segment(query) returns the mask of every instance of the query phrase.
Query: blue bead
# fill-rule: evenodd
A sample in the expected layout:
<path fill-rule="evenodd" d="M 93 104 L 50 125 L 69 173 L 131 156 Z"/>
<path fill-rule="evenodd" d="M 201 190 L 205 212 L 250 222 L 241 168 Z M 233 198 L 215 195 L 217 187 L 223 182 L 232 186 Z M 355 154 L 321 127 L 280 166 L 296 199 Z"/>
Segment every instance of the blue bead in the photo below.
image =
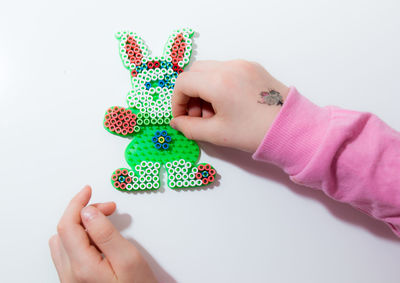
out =
<path fill-rule="evenodd" d="M 161 134 L 161 132 L 160 131 L 156 131 L 155 136 L 155 137 L 159 137 Z"/>
<path fill-rule="evenodd" d="M 163 146 L 159 143 L 156 143 L 155 146 L 158 150 L 159 149 Z"/>
<path fill-rule="evenodd" d="M 153 137 L 152 140 L 155 144 L 157 141 L 157 137 Z"/>
<path fill-rule="evenodd" d="M 149 90 L 151 87 L 151 83 L 149 82 L 148 81 L 145 85 L 147 90 Z"/>
<path fill-rule="evenodd" d="M 158 84 L 160 87 L 164 87 L 165 83 L 163 80 L 160 80 Z"/>
<path fill-rule="evenodd" d="M 171 142 L 171 137 L 167 135 L 165 138 L 166 143 L 167 142 Z"/>
<path fill-rule="evenodd" d="M 169 146 L 168 143 L 165 143 L 162 145 L 163 149 L 168 149 Z"/>
<path fill-rule="evenodd" d="M 166 135 L 167 137 L 167 133 L 164 129 L 162 132 L 161 130 L 161 135 L 165 137 Z"/>

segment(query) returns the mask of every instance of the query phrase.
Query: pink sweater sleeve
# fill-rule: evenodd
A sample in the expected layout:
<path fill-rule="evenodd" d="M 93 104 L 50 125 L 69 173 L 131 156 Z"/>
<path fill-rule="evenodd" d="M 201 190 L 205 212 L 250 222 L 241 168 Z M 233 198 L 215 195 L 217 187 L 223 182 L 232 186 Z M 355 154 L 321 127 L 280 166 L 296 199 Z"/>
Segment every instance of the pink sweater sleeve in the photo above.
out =
<path fill-rule="evenodd" d="M 334 106 L 320 107 L 314 104 L 298 93 L 293 86 L 280 112 L 253 156 L 254 159 L 272 163 L 280 167 L 288 174 L 293 182 L 324 191 L 329 196 L 338 201 L 350 204 L 373 217 L 387 223 L 396 235 L 400 237 L 400 133 L 395 131 L 373 114 L 346 110 Z"/>

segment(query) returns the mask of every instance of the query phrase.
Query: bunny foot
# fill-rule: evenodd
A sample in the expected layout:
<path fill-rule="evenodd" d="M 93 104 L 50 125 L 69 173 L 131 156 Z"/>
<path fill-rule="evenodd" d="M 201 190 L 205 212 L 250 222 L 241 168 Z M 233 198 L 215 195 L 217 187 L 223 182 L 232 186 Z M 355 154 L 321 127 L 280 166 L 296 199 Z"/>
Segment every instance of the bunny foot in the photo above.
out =
<path fill-rule="evenodd" d="M 161 164 L 158 162 L 150 162 L 142 161 L 141 163 L 135 166 L 134 170 L 124 168 L 116 169 L 112 175 L 111 181 L 114 188 L 121 191 L 142 190 L 157 190 L 160 186 L 160 182 L 159 175 Z"/>
<path fill-rule="evenodd" d="M 173 189 L 184 188 L 192 188 L 205 186 L 210 184 L 215 181 L 216 170 L 209 164 L 203 163 L 196 165 L 183 159 L 172 161 L 165 164 L 168 175 L 168 186 Z"/>

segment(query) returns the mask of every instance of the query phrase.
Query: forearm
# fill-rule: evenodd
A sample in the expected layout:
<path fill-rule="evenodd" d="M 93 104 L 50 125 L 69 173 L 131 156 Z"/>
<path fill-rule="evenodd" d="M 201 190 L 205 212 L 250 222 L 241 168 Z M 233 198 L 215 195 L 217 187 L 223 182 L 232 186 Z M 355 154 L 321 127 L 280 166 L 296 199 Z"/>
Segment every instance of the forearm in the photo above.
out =
<path fill-rule="evenodd" d="M 372 216 L 389 224 L 396 234 L 400 237 L 400 134 L 392 129 L 375 116 L 371 114 L 345 110 L 331 106 L 322 108 L 315 105 L 300 95 L 293 87 L 280 112 L 255 153 L 253 158 L 276 164 L 289 174 L 293 181 L 310 187 L 323 190 L 329 196 L 339 201 L 348 203 Z"/>

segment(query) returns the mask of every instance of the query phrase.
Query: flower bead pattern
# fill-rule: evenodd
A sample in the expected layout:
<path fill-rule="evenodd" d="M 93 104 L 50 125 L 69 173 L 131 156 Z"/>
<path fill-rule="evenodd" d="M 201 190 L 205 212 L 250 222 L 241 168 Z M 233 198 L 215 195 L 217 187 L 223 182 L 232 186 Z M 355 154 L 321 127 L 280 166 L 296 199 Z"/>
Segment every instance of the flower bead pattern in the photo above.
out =
<path fill-rule="evenodd" d="M 198 172 L 196 174 L 196 179 L 200 179 L 202 181 L 203 185 L 205 185 L 214 181 L 214 177 L 216 173 L 217 172 L 213 169 L 212 169 L 210 164 L 199 164 L 197 168 L 198 170 Z"/>
<path fill-rule="evenodd" d="M 126 189 L 128 185 L 132 183 L 132 179 L 127 169 L 122 169 L 124 170 L 117 169 L 112 176 L 113 186 L 114 184 L 115 188 L 118 188 L 122 190 Z"/>
<path fill-rule="evenodd" d="M 169 148 L 169 145 L 172 139 L 171 138 L 168 134 L 167 131 L 163 130 L 164 131 L 157 131 L 152 139 L 153 142 L 156 148 L 156 149 L 165 150 Z"/>

